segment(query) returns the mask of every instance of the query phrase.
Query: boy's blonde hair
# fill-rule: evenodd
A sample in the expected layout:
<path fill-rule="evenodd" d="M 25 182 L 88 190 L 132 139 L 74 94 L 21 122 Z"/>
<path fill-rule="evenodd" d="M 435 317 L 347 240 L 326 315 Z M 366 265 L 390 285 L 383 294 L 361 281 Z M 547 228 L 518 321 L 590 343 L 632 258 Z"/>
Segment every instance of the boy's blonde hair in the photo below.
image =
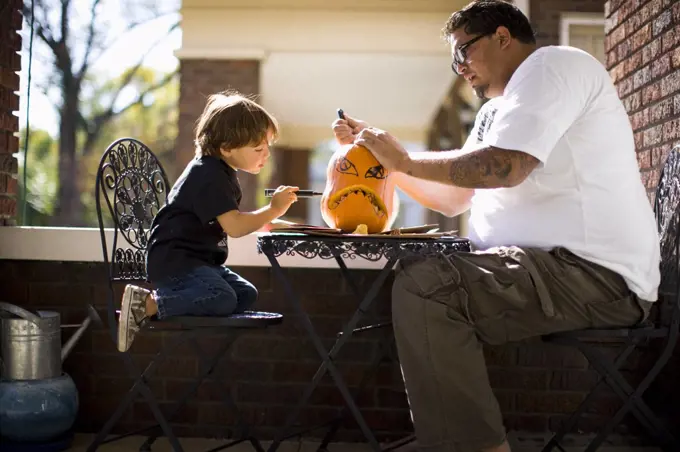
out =
<path fill-rule="evenodd" d="M 261 106 L 252 100 L 247 98 L 236 91 L 231 90 L 210 95 L 203 111 L 197 122 L 195 132 L 195 151 L 197 156 L 203 156 L 207 155 L 221 157 L 220 148 L 234 149 L 250 145 L 257 145 L 266 139 L 269 130 L 273 135 L 272 142 L 278 136 L 279 130 L 278 123 L 274 117 Z"/>

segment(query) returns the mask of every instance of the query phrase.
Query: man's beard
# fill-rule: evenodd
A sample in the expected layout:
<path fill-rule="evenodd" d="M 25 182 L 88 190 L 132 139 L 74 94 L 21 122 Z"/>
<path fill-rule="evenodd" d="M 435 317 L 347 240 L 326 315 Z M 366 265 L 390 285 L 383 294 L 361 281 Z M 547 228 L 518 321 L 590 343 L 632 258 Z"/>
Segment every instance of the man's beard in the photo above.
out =
<path fill-rule="evenodd" d="M 488 91 L 489 86 L 490 85 L 487 84 L 479 86 L 473 88 L 474 91 L 477 97 L 483 100 L 489 100 L 486 96 L 486 92 Z"/>

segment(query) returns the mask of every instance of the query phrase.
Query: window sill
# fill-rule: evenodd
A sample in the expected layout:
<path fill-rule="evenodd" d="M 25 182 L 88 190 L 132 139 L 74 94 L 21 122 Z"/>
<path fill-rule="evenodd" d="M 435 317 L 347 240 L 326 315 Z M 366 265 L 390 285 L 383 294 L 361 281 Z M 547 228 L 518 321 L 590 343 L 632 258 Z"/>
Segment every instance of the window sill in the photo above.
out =
<path fill-rule="evenodd" d="M 94 228 L 50 227 L 0 227 L 0 259 L 13 260 L 72 261 L 79 262 L 103 262 L 99 229 Z M 229 239 L 229 255 L 226 264 L 232 267 L 246 266 L 269 267 L 270 263 L 265 255 L 257 253 L 256 234 L 251 234 L 237 239 Z M 283 255 L 278 258 L 279 264 L 283 267 L 324 268 L 338 268 L 334 259 L 307 259 L 298 255 L 291 256 Z M 373 262 L 362 259 L 346 259 L 347 267 L 357 269 L 382 269 L 386 263 L 385 259 Z M 111 245 L 113 237 L 113 229 L 106 229 L 107 243 Z"/>

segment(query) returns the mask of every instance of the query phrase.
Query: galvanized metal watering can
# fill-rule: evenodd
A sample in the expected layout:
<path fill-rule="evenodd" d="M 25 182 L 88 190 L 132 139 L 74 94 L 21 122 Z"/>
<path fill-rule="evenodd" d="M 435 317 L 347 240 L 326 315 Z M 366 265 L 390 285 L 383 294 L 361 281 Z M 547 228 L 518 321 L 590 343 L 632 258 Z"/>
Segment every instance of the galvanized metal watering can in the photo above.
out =
<path fill-rule="evenodd" d="M 33 312 L 12 304 L 0 302 L 0 356 L 2 360 L 0 368 L 0 377 L 4 380 L 35 380 L 59 377 L 62 373 L 62 362 L 67 357 L 90 323 L 101 325 L 101 320 L 97 312 L 92 306 L 88 305 L 86 318 L 80 325 L 60 325 L 60 313 L 52 311 L 39 311 Z M 61 341 L 61 328 L 78 327 L 62 348 Z M 8 317 L 6 313 L 13 314 Z"/>

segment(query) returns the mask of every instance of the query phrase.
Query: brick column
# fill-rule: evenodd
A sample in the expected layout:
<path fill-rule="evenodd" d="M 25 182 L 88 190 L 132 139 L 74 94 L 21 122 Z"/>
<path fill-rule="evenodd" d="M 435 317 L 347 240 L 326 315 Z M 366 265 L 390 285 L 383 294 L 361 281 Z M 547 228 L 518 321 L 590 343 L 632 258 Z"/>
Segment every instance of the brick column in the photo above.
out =
<path fill-rule="evenodd" d="M 605 46 L 607 66 L 630 117 L 635 136 L 636 149 L 643 180 L 648 189 L 651 200 L 658 179 L 661 165 L 669 151 L 675 145 L 680 144 L 680 31 L 680 2 L 673 0 L 652 0 L 640 2 L 631 0 L 613 0 L 606 3 L 607 31 Z"/>
<path fill-rule="evenodd" d="M 301 189 L 310 189 L 310 158 L 311 152 L 307 149 L 296 149 L 278 146 L 272 150 L 272 155 L 274 170 L 268 184 L 268 188 L 275 188 L 281 185 L 286 185 L 297 186 Z M 300 198 L 297 202 L 293 204 L 284 217 L 290 221 L 303 222 L 308 222 L 307 216 L 309 199 L 305 198 Z"/>
<path fill-rule="evenodd" d="M 178 134 L 176 145 L 176 151 L 175 174 L 170 175 L 173 182 L 186 165 L 194 156 L 194 141 L 195 124 L 205 105 L 207 97 L 211 94 L 230 89 L 235 89 L 248 96 L 259 94 L 259 76 L 260 64 L 258 60 L 224 60 L 186 59 L 181 61 L 180 72 L 180 88 Z M 241 207 L 246 210 L 252 210 L 256 208 L 256 190 L 258 189 L 257 176 L 239 171 L 239 180 L 242 186 L 243 196 Z"/>
<path fill-rule="evenodd" d="M 7 3 L 0 7 L 0 226 L 15 224 L 17 201 L 17 160 L 12 154 L 19 151 L 19 140 L 14 134 L 19 131 L 19 121 L 14 112 L 19 110 L 19 97 L 17 93 L 20 88 L 19 76 L 17 72 L 21 70 L 21 57 L 19 53 L 22 43 L 22 39 L 18 32 L 22 28 L 21 0 L 6 0 Z"/>

